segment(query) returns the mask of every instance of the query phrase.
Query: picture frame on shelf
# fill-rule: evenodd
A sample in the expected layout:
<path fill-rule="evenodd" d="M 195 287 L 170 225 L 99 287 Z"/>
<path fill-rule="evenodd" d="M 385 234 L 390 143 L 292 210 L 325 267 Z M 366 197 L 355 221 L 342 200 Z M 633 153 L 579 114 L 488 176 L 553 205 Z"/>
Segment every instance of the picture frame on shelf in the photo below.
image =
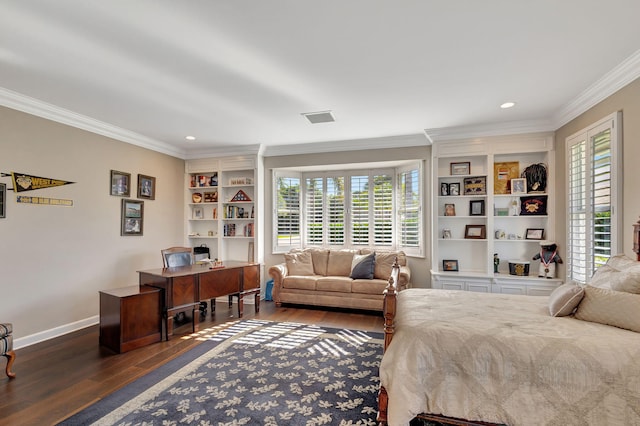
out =
<path fill-rule="evenodd" d="M 543 240 L 544 236 L 544 229 L 542 228 L 527 228 L 526 231 L 525 235 L 525 239 L 530 240 Z"/>
<path fill-rule="evenodd" d="M 465 225 L 465 239 L 486 239 L 486 225 L 479 225 L 474 224 L 470 225 Z"/>
<path fill-rule="evenodd" d="M 459 271 L 459 265 L 458 260 L 450 259 L 445 259 L 441 262 L 443 262 L 443 271 L 451 271 L 456 272 L 454 271 Z"/>
<path fill-rule="evenodd" d="M 445 204 L 444 207 L 444 216 L 456 216 L 455 208 L 455 204 Z"/>
<path fill-rule="evenodd" d="M 470 201 L 470 205 L 469 212 L 470 216 L 484 216 L 485 214 L 485 201 L 483 200 L 472 200 Z"/>
<path fill-rule="evenodd" d="M 449 184 L 445 182 L 444 182 L 440 184 L 440 195 L 443 196 L 448 196 L 449 194 Z"/>
<path fill-rule="evenodd" d="M 459 196 L 460 194 L 460 183 L 450 183 L 449 186 L 449 195 L 454 196 Z"/>
<path fill-rule="evenodd" d="M 128 199 L 122 199 L 121 218 L 121 236 L 143 236 L 144 207 L 144 201 Z"/>
<path fill-rule="evenodd" d="M 464 179 L 464 195 L 486 195 L 487 192 L 486 187 L 486 176 L 477 176 L 473 177 L 469 177 Z"/>
<path fill-rule="evenodd" d="M 543 216 L 547 215 L 547 195 L 542 195 L 538 196 L 520 196 L 520 215 L 523 216 L 529 215 L 530 216 L 534 216 L 536 215 Z"/>
<path fill-rule="evenodd" d="M 450 165 L 450 174 L 453 175 L 469 175 L 470 173 L 470 162 L 451 162 Z"/>
<path fill-rule="evenodd" d="M 443 229 L 442 236 L 443 239 L 451 239 L 452 237 L 451 230 L 449 229 Z"/>
<path fill-rule="evenodd" d="M 514 178 L 516 179 L 511 179 L 510 183 L 511 185 L 511 195 L 527 194 L 527 187 L 526 178 Z"/>
<path fill-rule="evenodd" d="M 518 161 L 513 161 L 509 162 L 494 162 L 494 194 L 509 194 L 510 192 L 509 184 L 511 180 L 520 176 L 519 172 L 520 168 Z"/>
<path fill-rule="evenodd" d="M 199 220 L 204 219 L 204 213 L 203 208 L 199 207 L 197 207 L 193 209 L 193 219 Z"/>
<path fill-rule="evenodd" d="M 129 173 L 114 170 L 110 170 L 110 195 L 115 196 L 121 196 L 128 197 L 130 196 L 131 174 Z"/>
<path fill-rule="evenodd" d="M 138 175 L 138 181 L 137 198 L 152 200 L 155 200 L 156 186 L 156 179 L 155 177 L 139 174 Z"/>

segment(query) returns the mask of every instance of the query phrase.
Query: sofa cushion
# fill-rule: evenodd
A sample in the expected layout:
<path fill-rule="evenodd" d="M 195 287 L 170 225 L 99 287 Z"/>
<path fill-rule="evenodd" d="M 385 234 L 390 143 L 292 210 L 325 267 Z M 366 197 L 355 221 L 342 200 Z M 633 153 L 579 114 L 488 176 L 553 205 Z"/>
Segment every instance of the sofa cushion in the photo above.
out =
<path fill-rule="evenodd" d="M 351 272 L 351 267 L 354 256 L 356 252 L 353 250 L 331 250 L 329 254 L 329 258 L 327 270 L 327 276 L 334 276 L 349 277 Z"/>
<path fill-rule="evenodd" d="M 309 290 L 316 290 L 316 284 L 317 276 L 288 276 L 284 278 L 282 286 L 284 288 L 292 289 Z"/>
<path fill-rule="evenodd" d="M 369 280 L 361 279 L 354 279 L 351 285 L 351 292 L 354 293 L 365 294 L 378 295 L 382 296 L 385 289 L 388 283 L 386 280 L 373 279 Z"/>
<path fill-rule="evenodd" d="M 284 255 L 288 271 L 288 275 L 299 276 L 310 276 L 314 275 L 314 269 L 313 265 L 312 256 L 310 252 L 298 252 L 294 253 L 288 253 Z"/>
<path fill-rule="evenodd" d="M 404 252 L 400 251 L 398 252 L 376 252 L 376 262 L 374 272 L 374 278 L 379 279 L 388 280 L 391 275 L 392 267 L 396 257 L 398 258 L 398 262 L 400 266 L 406 266 L 406 256 Z"/>
<path fill-rule="evenodd" d="M 313 262 L 314 271 L 316 275 L 327 276 L 327 270 L 329 258 L 329 249 L 322 249 L 310 248 L 312 249 L 307 249 L 311 254 Z"/>
<path fill-rule="evenodd" d="M 549 297 L 549 311 L 550 315 L 556 317 L 563 316 L 567 316 L 574 312 L 574 311 L 584 296 L 584 289 L 580 286 L 573 283 L 566 283 L 553 290 Z"/>
<path fill-rule="evenodd" d="M 316 284 L 316 289 L 319 291 L 324 291 L 346 293 L 350 293 L 353 280 L 347 276 L 348 277 L 334 276 L 330 276 L 326 277 L 318 277 Z"/>
<path fill-rule="evenodd" d="M 350 277 L 354 279 L 373 279 L 374 275 L 375 259 L 375 252 L 370 254 L 360 255 L 354 255 L 351 267 Z"/>

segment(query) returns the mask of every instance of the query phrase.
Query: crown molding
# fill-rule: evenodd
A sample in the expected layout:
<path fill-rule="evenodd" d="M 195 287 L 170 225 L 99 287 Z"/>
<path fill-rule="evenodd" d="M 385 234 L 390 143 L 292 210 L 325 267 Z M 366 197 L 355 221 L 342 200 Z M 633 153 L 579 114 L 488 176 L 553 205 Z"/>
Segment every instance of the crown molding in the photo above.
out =
<path fill-rule="evenodd" d="M 420 146 L 426 146 L 430 145 L 430 141 L 426 138 L 424 134 L 412 134 L 386 137 L 336 141 L 286 145 L 266 146 L 263 154 L 265 157 L 333 152 L 355 151 L 377 149 L 405 147 Z"/>
<path fill-rule="evenodd" d="M 566 124 L 611 95 L 640 77 L 640 50 L 638 50 L 620 64 L 610 71 L 581 93 L 577 97 L 562 108 L 553 116 L 554 126 L 556 130 Z"/>
<path fill-rule="evenodd" d="M 165 154 L 183 159 L 185 158 L 185 151 L 178 149 L 173 146 L 109 124 L 53 105 L 7 89 L 0 87 L 0 105 L 36 116 L 84 130 L 120 141 Z"/>
<path fill-rule="evenodd" d="M 554 130 L 553 124 L 550 120 L 544 119 L 536 120 L 516 121 L 500 123 L 473 125 L 457 126 L 442 128 L 425 129 L 425 134 L 428 139 L 433 142 L 449 140 L 454 140 L 494 136 L 511 135 L 529 133 L 546 132 Z"/>
<path fill-rule="evenodd" d="M 212 148 L 194 149 L 188 150 L 184 158 L 186 160 L 190 160 L 213 157 L 225 157 L 238 156 L 255 155 L 260 156 L 264 149 L 264 147 L 260 144 L 256 144 L 252 145 L 230 146 Z"/>

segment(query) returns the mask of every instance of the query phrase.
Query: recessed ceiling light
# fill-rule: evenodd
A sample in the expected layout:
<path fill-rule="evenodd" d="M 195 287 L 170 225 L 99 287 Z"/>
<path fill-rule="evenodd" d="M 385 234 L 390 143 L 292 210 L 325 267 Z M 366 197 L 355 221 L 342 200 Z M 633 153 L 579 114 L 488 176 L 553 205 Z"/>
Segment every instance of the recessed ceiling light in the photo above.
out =
<path fill-rule="evenodd" d="M 321 111 L 317 112 L 300 113 L 304 116 L 313 124 L 332 122 L 336 121 L 333 116 L 331 111 Z"/>
<path fill-rule="evenodd" d="M 185 139 L 188 140 L 192 141 L 196 140 L 196 137 L 192 136 L 186 136 Z"/>
<path fill-rule="evenodd" d="M 506 102 L 501 105 L 500 104 L 500 108 L 505 109 L 511 108 L 515 106 L 515 102 Z"/>

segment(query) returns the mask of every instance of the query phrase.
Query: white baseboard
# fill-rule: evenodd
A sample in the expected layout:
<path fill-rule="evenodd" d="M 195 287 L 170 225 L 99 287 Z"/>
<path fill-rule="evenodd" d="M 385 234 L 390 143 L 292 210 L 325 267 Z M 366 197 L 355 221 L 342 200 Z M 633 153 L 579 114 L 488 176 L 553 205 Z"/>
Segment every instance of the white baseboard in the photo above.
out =
<path fill-rule="evenodd" d="M 14 349 L 19 349 L 54 338 L 98 324 L 99 324 L 99 316 L 97 315 L 79 321 L 67 324 L 37 333 L 27 336 L 15 339 L 14 342 Z"/>

